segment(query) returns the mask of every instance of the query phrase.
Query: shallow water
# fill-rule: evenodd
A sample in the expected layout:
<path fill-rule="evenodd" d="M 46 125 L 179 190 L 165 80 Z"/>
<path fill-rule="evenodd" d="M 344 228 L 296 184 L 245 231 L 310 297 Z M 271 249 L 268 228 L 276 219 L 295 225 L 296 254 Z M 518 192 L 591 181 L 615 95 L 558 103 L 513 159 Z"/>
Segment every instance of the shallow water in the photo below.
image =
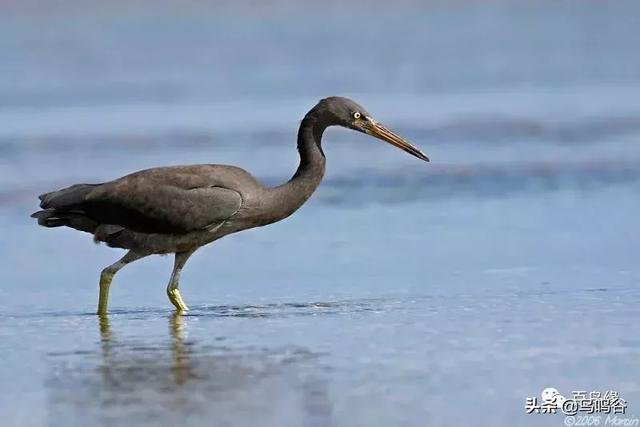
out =
<path fill-rule="evenodd" d="M 617 390 L 628 402 L 628 416 L 640 417 L 640 342 L 634 334 L 639 319 L 640 179 L 640 59 L 634 54 L 639 34 L 636 2 L 488 2 L 481 7 L 461 2 L 358 8 L 359 2 L 350 4 L 369 24 L 342 17 L 337 2 L 323 20 L 297 22 L 315 10 L 277 1 L 268 8 L 190 3 L 179 9 L 162 1 L 152 13 L 140 3 L 85 8 L 68 1 L 46 14 L 33 5 L 1 4 L 0 23 L 0 264 L 4 275 L 0 305 L 0 412 L 5 426 L 189 425 L 343 426 L 430 425 L 562 425 L 562 416 L 524 414 L 525 399 L 553 386 L 567 395 L 573 390 Z M 389 147 L 344 130 L 328 130 L 324 145 L 328 160 L 327 178 L 308 204 L 285 222 L 227 237 L 197 252 L 184 269 L 181 291 L 192 310 L 186 316 L 174 317 L 164 291 L 171 267 L 170 257 L 147 258 L 124 269 L 113 282 L 108 318 L 95 317 L 98 272 L 121 253 L 92 243 L 90 236 L 68 230 L 37 228 L 29 217 L 40 192 L 77 182 L 95 182 L 156 165 L 208 162 L 239 164 L 270 185 L 286 180 L 296 167 L 295 138 L 296 122 L 318 97 L 336 93 L 353 96 L 384 122 L 421 147 L 434 160 L 427 165 Z M 376 49 L 354 49 L 347 39 Z"/>

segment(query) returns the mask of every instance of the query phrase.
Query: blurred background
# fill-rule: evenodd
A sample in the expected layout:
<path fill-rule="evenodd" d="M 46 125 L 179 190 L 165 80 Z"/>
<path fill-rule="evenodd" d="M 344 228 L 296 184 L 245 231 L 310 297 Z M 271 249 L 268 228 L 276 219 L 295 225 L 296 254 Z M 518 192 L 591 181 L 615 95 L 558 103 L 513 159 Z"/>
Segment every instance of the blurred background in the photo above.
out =
<path fill-rule="evenodd" d="M 0 0 L 0 266 L 2 270 L 0 309 L 0 415 L 12 426 L 173 425 L 290 425 L 345 426 L 451 424 L 482 425 L 560 425 L 562 415 L 524 414 L 525 399 L 553 386 L 566 396 L 573 390 L 617 390 L 629 403 L 627 414 L 640 416 L 640 342 L 633 334 L 639 319 L 640 181 L 640 2 L 629 0 L 350 1 L 344 2 L 157 0 L 152 1 Z M 100 321 L 93 315 L 99 271 L 122 254 L 92 243 L 89 235 L 63 229 L 40 230 L 28 216 L 37 209 L 37 194 L 79 182 L 102 182 L 142 168 L 171 164 L 220 163 L 242 166 L 268 185 L 288 180 L 297 166 L 295 135 L 300 120 L 320 97 L 346 95 L 364 105 L 375 117 L 423 149 L 433 161 L 427 165 L 389 146 L 347 130 L 329 129 L 322 144 L 328 159 L 326 180 L 308 204 L 286 222 L 229 237 L 199 251 L 184 269 L 182 292 L 192 311 L 182 318 L 173 317 L 164 290 L 172 264 L 168 258 L 153 257 L 122 270 L 111 289 L 111 316 Z"/>

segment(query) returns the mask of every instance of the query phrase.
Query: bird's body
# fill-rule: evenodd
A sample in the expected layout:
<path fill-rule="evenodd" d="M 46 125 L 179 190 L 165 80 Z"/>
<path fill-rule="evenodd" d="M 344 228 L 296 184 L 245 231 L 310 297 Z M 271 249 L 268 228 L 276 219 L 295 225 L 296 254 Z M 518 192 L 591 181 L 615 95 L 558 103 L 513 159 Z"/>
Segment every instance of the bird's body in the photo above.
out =
<path fill-rule="evenodd" d="M 323 179 L 325 168 L 325 158 L 321 145 L 321 138 L 327 126 L 340 125 L 369 133 L 387 141 L 424 160 L 429 160 L 420 151 L 375 122 L 361 106 L 345 98 L 332 97 L 322 100 L 303 119 L 298 134 L 298 150 L 300 154 L 300 164 L 294 176 L 286 183 L 277 187 L 266 187 L 242 168 L 224 165 L 198 165 L 161 167 L 144 170 L 102 184 L 78 184 L 40 196 L 42 210 L 33 214 L 39 224 L 48 227 L 66 226 L 93 234 L 96 241 L 105 242 L 108 246 L 130 250 L 121 260 L 103 270 L 100 285 L 99 313 L 105 313 L 111 279 L 118 270 L 128 263 L 152 254 L 176 253 L 176 264 L 167 290 L 170 299 L 179 311 L 187 309 L 178 291 L 179 274 L 188 257 L 198 248 L 231 233 L 276 222 L 292 215 L 311 195 Z"/>
<path fill-rule="evenodd" d="M 41 196 L 44 209 L 39 216 L 42 225 L 64 225 L 94 234 L 94 239 L 113 247 L 127 249 L 140 253 L 159 254 L 182 252 L 193 250 L 228 234 L 245 229 L 272 223 L 292 213 L 279 202 L 275 189 L 262 186 L 255 178 L 241 168 L 224 165 L 189 165 L 147 169 L 112 181 L 100 184 L 80 184 Z"/>

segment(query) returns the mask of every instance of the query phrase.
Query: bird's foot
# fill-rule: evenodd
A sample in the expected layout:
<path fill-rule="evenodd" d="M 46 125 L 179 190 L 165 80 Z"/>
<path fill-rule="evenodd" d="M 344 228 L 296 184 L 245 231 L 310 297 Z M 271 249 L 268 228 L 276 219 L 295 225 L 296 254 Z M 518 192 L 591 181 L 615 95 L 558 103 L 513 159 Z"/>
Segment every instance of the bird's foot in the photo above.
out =
<path fill-rule="evenodd" d="M 189 309 L 183 300 L 180 293 L 178 289 L 177 288 L 175 289 L 171 289 L 167 291 L 168 296 L 171 302 L 176 308 L 178 312 L 185 312 L 189 310 Z"/>

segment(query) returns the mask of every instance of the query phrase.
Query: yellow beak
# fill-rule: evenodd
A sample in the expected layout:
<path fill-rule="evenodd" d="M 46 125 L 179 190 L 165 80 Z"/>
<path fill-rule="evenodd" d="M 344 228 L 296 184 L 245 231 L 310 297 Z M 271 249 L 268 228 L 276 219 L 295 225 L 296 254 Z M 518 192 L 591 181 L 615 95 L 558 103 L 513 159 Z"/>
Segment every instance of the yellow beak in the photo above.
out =
<path fill-rule="evenodd" d="M 362 124 L 362 128 L 364 132 L 397 147 L 410 154 L 429 163 L 429 158 L 416 147 L 369 117 L 366 117 Z"/>

